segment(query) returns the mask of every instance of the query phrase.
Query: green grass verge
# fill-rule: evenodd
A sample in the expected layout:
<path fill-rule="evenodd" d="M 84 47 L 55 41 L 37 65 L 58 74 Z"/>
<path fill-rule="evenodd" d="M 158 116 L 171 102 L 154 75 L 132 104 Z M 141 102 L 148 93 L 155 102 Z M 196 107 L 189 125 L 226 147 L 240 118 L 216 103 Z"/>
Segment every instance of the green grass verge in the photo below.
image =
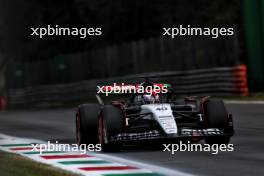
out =
<path fill-rule="evenodd" d="M 11 154 L 4 152 L 0 151 L 0 175 L 3 176 L 75 176 L 77 175 L 58 169 L 57 169 L 47 165 L 39 163 L 15 154 Z"/>

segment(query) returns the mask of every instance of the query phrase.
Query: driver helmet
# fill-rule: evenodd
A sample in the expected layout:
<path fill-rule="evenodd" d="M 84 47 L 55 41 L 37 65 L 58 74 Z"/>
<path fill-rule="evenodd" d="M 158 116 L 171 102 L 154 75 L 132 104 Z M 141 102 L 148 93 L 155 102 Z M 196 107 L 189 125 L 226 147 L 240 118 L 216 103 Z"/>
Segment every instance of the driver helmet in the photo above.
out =
<path fill-rule="evenodd" d="M 151 94 L 153 95 L 146 94 L 144 96 L 143 94 L 143 99 L 145 104 L 153 104 L 157 102 L 159 102 L 159 95 L 156 94 L 156 95 Z"/>

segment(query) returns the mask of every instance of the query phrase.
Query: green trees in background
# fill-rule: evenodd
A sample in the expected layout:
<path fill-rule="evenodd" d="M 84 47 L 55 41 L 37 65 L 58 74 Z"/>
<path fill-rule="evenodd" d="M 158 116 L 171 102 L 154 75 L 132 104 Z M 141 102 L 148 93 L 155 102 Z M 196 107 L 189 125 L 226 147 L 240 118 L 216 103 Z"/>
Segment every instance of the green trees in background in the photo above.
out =
<path fill-rule="evenodd" d="M 180 24 L 189 24 L 203 26 L 217 25 L 221 26 L 230 25 L 239 25 L 240 21 L 240 0 L 200 0 L 196 1 L 190 0 L 144 0 L 140 1 L 130 0 L 117 0 L 113 1 L 105 0 L 70 0 L 56 1 L 52 0 L 40 1 L 28 1 L 2 0 L 0 3 L 0 47 L 14 58 L 27 60 L 48 59 L 57 55 L 85 51 L 91 48 L 105 47 L 105 46 L 158 36 L 162 35 L 162 27 Z M 57 38 L 51 37 L 49 39 L 41 40 L 30 37 L 30 27 L 41 27 L 50 24 L 58 24 L 62 26 L 72 27 L 93 26 L 98 26 L 103 27 L 103 36 L 96 40 L 77 40 L 76 38 L 62 37 Z"/>
<path fill-rule="evenodd" d="M 244 0 L 244 15 L 245 27 L 246 35 L 247 57 L 247 61 L 249 80 L 250 87 L 255 90 L 264 90 L 264 1 L 262 0 Z"/>

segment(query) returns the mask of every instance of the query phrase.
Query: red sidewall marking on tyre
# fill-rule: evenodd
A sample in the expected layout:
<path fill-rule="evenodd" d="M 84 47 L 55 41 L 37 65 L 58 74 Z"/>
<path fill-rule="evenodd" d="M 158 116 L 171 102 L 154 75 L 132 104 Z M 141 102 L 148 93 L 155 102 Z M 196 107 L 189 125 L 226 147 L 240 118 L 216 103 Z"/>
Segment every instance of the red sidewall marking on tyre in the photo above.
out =
<path fill-rule="evenodd" d="M 99 116 L 98 131 L 98 139 L 100 144 L 103 145 L 104 141 L 104 137 L 103 134 L 104 134 L 103 127 L 104 129 L 103 124 L 103 119 L 101 115 Z"/>
<path fill-rule="evenodd" d="M 80 114 L 78 109 L 76 116 L 76 125 L 77 123 L 76 127 L 76 131 L 77 143 L 80 144 L 81 143 L 80 140 L 80 117 L 79 113 Z"/>

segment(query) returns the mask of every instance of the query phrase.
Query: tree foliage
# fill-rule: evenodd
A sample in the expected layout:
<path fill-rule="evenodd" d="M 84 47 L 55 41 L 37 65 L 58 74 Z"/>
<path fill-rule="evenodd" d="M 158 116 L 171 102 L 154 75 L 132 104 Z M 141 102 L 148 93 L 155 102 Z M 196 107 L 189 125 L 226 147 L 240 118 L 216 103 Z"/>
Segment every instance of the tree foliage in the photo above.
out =
<path fill-rule="evenodd" d="M 108 46 L 110 45 L 162 35 L 162 27 L 171 27 L 181 24 L 185 25 L 189 24 L 197 26 L 231 26 L 235 25 L 240 26 L 241 6 L 240 0 L 166 0 L 143 0 L 139 1 L 135 0 L 117 0 L 113 1 L 105 0 L 62 0 L 56 1 L 52 0 L 38 1 L 31 0 L 27 1 L 4 0 L 0 2 L 0 16 L 2 23 L 0 23 L 0 46 L 1 50 L 18 59 L 34 60 L 37 59 L 46 59 L 61 54 L 79 52 L 91 49 L 91 48 Z M 38 39 L 30 36 L 30 27 L 44 27 L 49 24 L 58 24 L 62 26 L 73 27 L 88 27 L 90 26 L 103 28 L 103 36 L 95 40 L 85 39 L 78 39 L 71 37 L 51 37 L 47 39 Z"/>

